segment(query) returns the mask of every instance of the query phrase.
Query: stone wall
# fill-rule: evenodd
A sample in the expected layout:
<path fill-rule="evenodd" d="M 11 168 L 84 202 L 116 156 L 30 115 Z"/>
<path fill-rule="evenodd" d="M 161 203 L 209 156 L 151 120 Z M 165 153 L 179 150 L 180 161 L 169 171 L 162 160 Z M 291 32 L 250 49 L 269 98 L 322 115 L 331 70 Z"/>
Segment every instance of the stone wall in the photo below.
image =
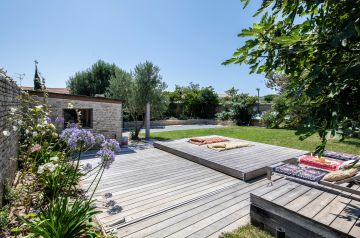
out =
<path fill-rule="evenodd" d="M 18 143 L 18 137 L 16 133 L 12 131 L 8 122 L 9 110 L 12 107 L 18 107 L 18 102 L 16 98 L 19 94 L 20 90 L 14 81 L 10 78 L 0 69 L 0 207 L 3 196 L 3 189 L 5 184 L 11 183 L 15 176 L 17 167 Z M 2 131 L 10 131 L 10 136 L 5 136 Z"/>
<path fill-rule="evenodd" d="M 53 119 L 57 117 L 63 117 L 63 109 L 68 109 L 68 103 L 72 103 L 74 105 L 74 109 L 93 109 L 93 131 L 104 134 L 107 138 L 115 138 L 120 141 L 122 134 L 122 103 L 111 103 L 91 101 L 83 101 L 78 99 L 76 100 L 69 99 L 53 98 L 49 94 L 48 103 L 51 111 L 51 118 Z"/>
<path fill-rule="evenodd" d="M 166 120 L 161 120 L 151 121 L 151 124 L 150 124 L 152 128 L 167 126 L 174 125 L 222 125 L 233 125 L 235 124 L 231 121 L 225 121 L 210 119 L 191 119 L 183 120 L 173 119 L 170 119 Z M 134 122 L 124 122 L 124 128 L 129 129 L 133 128 L 134 126 Z M 140 123 L 142 122 L 137 122 Z"/>
<path fill-rule="evenodd" d="M 263 113 L 270 110 L 272 106 L 272 104 L 270 103 L 260 103 L 259 108 L 260 113 Z M 256 103 L 253 107 L 253 111 L 256 112 L 257 112 L 257 105 Z"/>

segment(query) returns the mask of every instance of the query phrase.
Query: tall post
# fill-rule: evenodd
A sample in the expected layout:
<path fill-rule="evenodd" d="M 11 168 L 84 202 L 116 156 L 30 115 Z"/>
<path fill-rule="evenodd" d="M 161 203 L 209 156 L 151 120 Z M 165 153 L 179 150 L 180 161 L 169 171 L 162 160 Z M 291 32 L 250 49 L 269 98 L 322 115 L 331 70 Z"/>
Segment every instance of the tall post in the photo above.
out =
<path fill-rule="evenodd" d="M 258 88 L 256 88 L 258 96 L 257 111 L 258 116 L 260 113 L 260 100 L 259 93 L 260 89 Z"/>
<path fill-rule="evenodd" d="M 146 135 L 145 139 L 148 140 L 150 139 L 150 103 L 147 103 L 146 106 Z"/>

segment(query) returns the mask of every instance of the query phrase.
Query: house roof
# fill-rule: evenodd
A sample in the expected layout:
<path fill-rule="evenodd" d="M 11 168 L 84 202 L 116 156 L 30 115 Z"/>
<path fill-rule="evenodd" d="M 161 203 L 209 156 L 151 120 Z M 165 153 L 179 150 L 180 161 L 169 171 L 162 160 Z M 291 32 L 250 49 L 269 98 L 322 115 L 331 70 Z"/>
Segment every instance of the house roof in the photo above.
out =
<path fill-rule="evenodd" d="M 70 94 L 70 90 L 67 88 L 47 88 L 45 89 L 49 92 L 56 93 L 66 94 Z M 34 88 L 33 87 L 25 86 L 21 86 L 21 89 L 25 91 L 34 90 Z"/>
<path fill-rule="evenodd" d="M 96 97 L 80 95 L 75 95 L 67 93 L 59 93 L 48 91 L 47 93 L 49 98 L 55 98 L 72 100 L 77 101 L 75 100 L 84 101 L 89 101 L 98 102 L 111 103 L 120 104 L 123 102 L 120 100 L 113 99 L 102 97 Z M 29 93 L 29 95 L 41 97 L 45 96 L 44 95 L 44 93 L 42 91 L 30 90 L 23 89 L 23 86 L 22 88 L 23 90 Z"/>

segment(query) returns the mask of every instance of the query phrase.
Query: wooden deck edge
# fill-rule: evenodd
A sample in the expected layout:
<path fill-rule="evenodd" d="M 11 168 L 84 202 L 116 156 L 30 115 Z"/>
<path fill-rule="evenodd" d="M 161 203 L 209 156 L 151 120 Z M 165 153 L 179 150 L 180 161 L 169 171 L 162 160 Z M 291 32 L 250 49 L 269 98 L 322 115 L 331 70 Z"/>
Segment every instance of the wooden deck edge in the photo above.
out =
<path fill-rule="evenodd" d="M 215 170 L 225 174 L 229 175 L 238 179 L 244 180 L 244 174 L 240 171 L 224 166 L 220 164 L 215 163 L 187 153 L 167 146 L 157 142 L 156 142 L 152 145 L 156 148 L 172 154 L 191 161 L 204 166 Z"/>
<path fill-rule="evenodd" d="M 343 237 L 349 238 L 353 236 L 340 231 L 325 225 L 315 220 L 309 218 L 290 210 L 285 208 L 254 194 L 250 193 L 250 216 L 251 224 L 258 226 L 267 230 L 274 234 L 275 230 L 279 227 L 285 229 L 286 235 L 288 237 L 321 237 L 334 238 Z"/>

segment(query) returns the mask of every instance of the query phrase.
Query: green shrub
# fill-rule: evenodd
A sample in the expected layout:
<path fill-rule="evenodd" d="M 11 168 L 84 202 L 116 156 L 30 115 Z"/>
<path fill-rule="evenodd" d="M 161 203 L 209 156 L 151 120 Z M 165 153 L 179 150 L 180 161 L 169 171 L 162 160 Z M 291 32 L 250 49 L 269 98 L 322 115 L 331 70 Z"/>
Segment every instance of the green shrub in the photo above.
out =
<path fill-rule="evenodd" d="M 276 128 L 278 127 L 277 120 L 276 121 L 277 117 L 276 118 L 277 113 L 271 110 L 270 111 L 264 112 L 261 117 L 261 121 L 263 125 L 268 128 Z"/>
<path fill-rule="evenodd" d="M 22 218 L 29 228 L 30 232 L 36 236 L 40 236 L 44 238 L 54 238 L 77 237 L 88 236 L 93 237 L 97 235 L 93 228 L 94 224 L 90 221 L 92 217 L 100 212 L 95 210 L 93 203 L 91 203 L 77 199 L 72 203 L 68 197 L 61 197 L 53 200 L 49 204 L 45 209 L 41 209 L 38 215 L 33 220 L 29 220 Z"/>
<path fill-rule="evenodd" d="M 232 120 L 234 116 L 233 117 L 233 112 L 231 111 L 223 111 L 218 113 L 217 112 L 216 117 L 217 119 L 226 121 L 228 120 Z"/>
<path fill-rule="evenodd" d="M 223 120 L 231 120 L 235 121 L 237 125 L 248 125 L 253 115 L 253 108 L 256 103 L 256 97 L 250 96 L 248 94 L 240 93 L 234 88 L 229 89 L 231 90 L 226 91 L 227 95 L 226 97 L 222 98 L 221 105 L 224 111 L 217 113 L 217 118 Z"/>
<path fill-rule="evenodd" d="M 43 190 L 45 198 L 50 200 L 62 194 L 70 188 L 77 185 L 82 175 L 79 171 L 75 171 L 75 168 L 70 164 L 64 162 L 60 163 L 54 162 L 49 162 L 43 165 L 39 166 L 38 173 L 38 179 L 39 183 Z M 74 176 L 74 179 L 68 179 L 72 176 Z"/>
<path fill-rule="evenodd" d="M 7 227 L 10 221 L 9 218 L 10 206 L 8 205 L 6 205 L 1 208 L 0 209 L 0 232 L 2 233 Z"/>

